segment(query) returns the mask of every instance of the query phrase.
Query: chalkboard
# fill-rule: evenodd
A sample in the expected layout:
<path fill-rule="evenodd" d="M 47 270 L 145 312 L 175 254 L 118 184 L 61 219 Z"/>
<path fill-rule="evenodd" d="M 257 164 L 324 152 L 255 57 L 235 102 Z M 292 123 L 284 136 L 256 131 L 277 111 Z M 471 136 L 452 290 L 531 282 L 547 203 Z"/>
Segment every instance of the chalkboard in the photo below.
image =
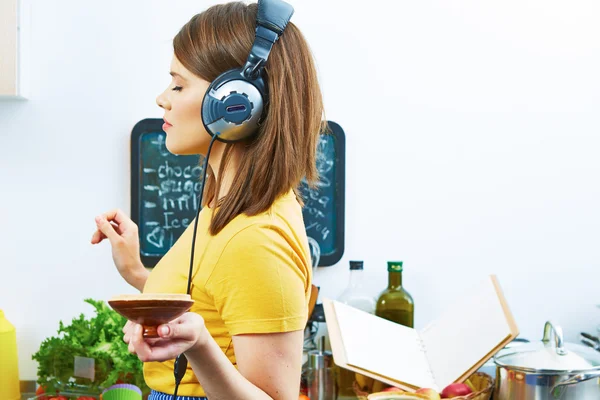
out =
<path fill-rule="evenodd" d="M 153 267 L 172 246 L 196 215 L 201 184 L 203 156 L 181 156 L 170 153 L 165 146 L 165 133 L 162 129 L 163 119 L 143 119 L 133 127 L 131 139 L 131 218 L 138 225 L 140 238 L 140 254 L 145 267 Z M 304 200 L 303 216 L 314 262 L 318 259 L 318 266 L 332 266 L 340 260 L 344 252 L 345 158 L 345 135 L 341 127 L 335 122 L 328 121 L 329 131 L 320 135 L 317 156 L 317 167 L 320 174 L 320 180 L 316 188 L 310 189 L 304 180 L 301 184 L 300 191 Z"/>

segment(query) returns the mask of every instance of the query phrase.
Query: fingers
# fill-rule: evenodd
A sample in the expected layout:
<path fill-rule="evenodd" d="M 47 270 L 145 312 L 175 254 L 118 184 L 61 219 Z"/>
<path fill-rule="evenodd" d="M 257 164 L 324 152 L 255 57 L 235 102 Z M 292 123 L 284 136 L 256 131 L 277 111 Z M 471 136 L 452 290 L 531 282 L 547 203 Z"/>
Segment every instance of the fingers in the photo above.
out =
<path fill-rule="evenodd" d="M 142 326 L 138 324 L 134 323 L 128 320 L 123 328 L 124 336 L 123 340 L 128 344 L 128 351 L 132 354 L 137 354 L 136 349 L 137 340 L 140 339 L 143 343 L 142 330 Z M 137 334 L 139 329 L 139 335 Z M 139 338 L 136 337 L 139 336 Z"/>
<path fill-rule="evenodd" d="M 160 325 L 157 329 L 159 335 L 159 339 L 144 339 L 142 334 L 143 330 L 142 326 L 138 324 L 132 323 L 130 327 L 125 326 L 124 330 L 125 334 L 124 339 L 128 344 L 128 351 L 137 355 L 140 360 L 144 362 L 169 360 L 186 351 L 197 344 L 203 337 L 205 332 L 204 321 L 199 314 L 189 312 L 167 324 Z"/>
<path fill-rule="evenodd" d="M 202 318 L 197 314 L 188 312 L 171 322 L 167 324 L 160 325 L 157 329 L 159 337 L 166 339 L 175 339 L 185 341 L 195 342 L 198 338 L 199 334 L 202 330 L 204 322 Z"/>
<path fill-rule="evenodd" d="M 136 323 L 128 346 L 128 350 L 132 353 L 137 355 L 140 360 L 144 362 L 156 360 L 156 358 L 153 358 L 153 350 L 147 342 L 144 339 L 142 334 L 143 330 L 142 326 Z"/>
<path fill-rule="evenodd" d="M 93 234 L 91 240 L 91 244 L 97 244 L 101 242 L 103 240 L 107 238 L 107 236 L 98 228 Z M 118 225 L 111 221 L 110 223 L 117 234 L 121 235 L 122 234 L 122 230 L 120 229 Z"/>
<path fill-rule="evenodd" d="M 106 238 L 106 237 L 101 231 L 97 229 L 93 234 L 91 240 L 91 244 L 97 244 L 101 242 L 102 240 Z"/>
<path fill-rule="evenodd" d="M 134 354 L 138 355 L 137 354 L 134 346 L 134 344 L 131 340 L 128 344 L 128 349 L 129 353 Z"/>
<path fill-rule="evenodd" d="M 98 244 L 107 237 L 112 244 L 114 244 L 124 232 L 137 230 L 137 226 L 121 209 L 113 209 L 113 210 L 106 212 L 95 217 L 97 229 L 93 234 L 91 240 L 90 240 L 92 244 Z"/>
<path fill-rule="evenodd" d="M 131 340 L 131 335 L 133 323 L 132 322 L 128 320 L 122 329 L 123 334 L 124 332 L 123 341 L 128 344 L 129 344 Z"/>
<path fill-rule="evenodd" d="M 103 216 L 105 215 L 100 215 L 95 218 L 96 223 L 97 227 L 101 234 L 108 238 L 110 242 L 114 244 L 121 238 L 119 234 L 115 229 L 111 223 Z"/>
<path fill-rule="evenodd" d="M 132 321 L 128 320 L 122 329 L 123 334 L 124 333 L 126 333 L 131 329 L 134 324 Z"/>
<path fill-rule="evenodd" d="M 158 336 L 164 339 L 176 339 L 188 341 L 194 339 L 194 330 L 187 324 L 182 324 L 173 323 L 169 324 L 165 324 L 161 325 L 157 328 Z"/>
<path fill-rule="evenodd" d="M 103 213 L 103 215 L 107 220 L 112 221 L 114 220 L 117 224 L 121 225 L 121 224 L 130 222 L 131 220 L 122 210 L 118 209 L 114 209 L 107 212 Z"/>
<path fill-rule="evenodd" d="M 137 355 L 142 362 L 157 361 L 163 361 L 173 359 L 185 349 L 180 350 L 181 346 L 168 340 L 155 339 L 153 340 L 144 339 L 141 334 L 142 330 L 140 326 L 139 332 L 136 328 L 136 332 L 132 337 L 132 339 L 129 345 L 130 352 Z"/>
<path fill-rule="evenodd" d="M 122 210 L 118 209 L 114 209 L 103 214 L 104 218 L 109 221 L 115 223 L 115 225 L 121 232 L 125 232 L 125 231 L 137 229 L 137 225 L 132 221 L 130 217 L 125 214 Z"/>
<path fill-rule="evenodd" d="M 133 323 L 130 323 L 132 324 L 128 326 L 128 329 L 123 329 L 124 334 L 123 337 L 123 341 L 129 345 L 131 341 L 135 331 L 135 327 Z M 144 341 L 148 343 L 151 346 L 158 345 L 162 342 L 164 342 L 165 341 L 161 338 L 144 338 Z"/>

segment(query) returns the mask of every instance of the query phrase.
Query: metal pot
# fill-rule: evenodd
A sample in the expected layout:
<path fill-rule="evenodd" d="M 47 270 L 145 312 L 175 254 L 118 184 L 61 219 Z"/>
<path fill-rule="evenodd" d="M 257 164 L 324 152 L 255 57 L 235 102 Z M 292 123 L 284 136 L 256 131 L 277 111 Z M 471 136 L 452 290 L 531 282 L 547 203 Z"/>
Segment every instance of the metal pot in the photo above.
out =
<path fill-rule="evenodd" d="M 493 357 L 496 365 L 496 385 L 493 400 L 600 400 L 600 353 L 588 347 L 576 344 L 564 343 L 561 327 L 546 321 L 542 341 L 523 345 L 513 348 L 500 351 Z M 550 341 L 552 333 L 555 341 Z"/>
<path fill-rule="evenodd" d="M 489 375 L 494 376 L 496 372 L 496 365 L 493 358 L 491 358 L 476 371 L 481 372 Z M 528 339 L 517 337 L 507 344 L 501 351 L 505 351 L 512 348 L 529 343 Z"/>

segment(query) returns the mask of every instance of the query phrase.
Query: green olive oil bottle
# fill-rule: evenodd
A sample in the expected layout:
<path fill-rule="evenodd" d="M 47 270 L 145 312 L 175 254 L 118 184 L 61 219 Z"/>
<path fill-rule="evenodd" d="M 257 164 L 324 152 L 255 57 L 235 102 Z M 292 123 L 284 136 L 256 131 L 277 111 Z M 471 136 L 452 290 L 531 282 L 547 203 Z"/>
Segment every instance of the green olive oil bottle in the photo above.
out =
<path fill-rule="evenodd" d="M 388 287 L 380 295 L 377 302 L 375 314 L 380 317 L 410 327 L 414 327 L 414 302 L 412 297 L 405 289 L 402 284 L 403 261 L 388 261 Z"/>

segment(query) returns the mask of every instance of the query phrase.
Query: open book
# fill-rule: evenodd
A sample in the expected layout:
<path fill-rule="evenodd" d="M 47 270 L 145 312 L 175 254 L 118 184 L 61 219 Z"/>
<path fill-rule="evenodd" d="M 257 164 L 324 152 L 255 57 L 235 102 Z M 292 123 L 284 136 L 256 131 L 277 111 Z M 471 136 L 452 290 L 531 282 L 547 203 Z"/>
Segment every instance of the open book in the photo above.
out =
<path fill-rule="evenodd" d="M 450 383 L 463 381 L 478 369 L 498 351 L 515 338 L 519 332 L 496 277 L 492 275 L 481 284 L 459 296 L 442 316 L 420 331 L 389 321 L 339 302 L 327 299 L 323 301 L 326 320 L 334 361 L 337 365 L 409 391 L 424 387 L 431 388 L 439 392 Z"/>

